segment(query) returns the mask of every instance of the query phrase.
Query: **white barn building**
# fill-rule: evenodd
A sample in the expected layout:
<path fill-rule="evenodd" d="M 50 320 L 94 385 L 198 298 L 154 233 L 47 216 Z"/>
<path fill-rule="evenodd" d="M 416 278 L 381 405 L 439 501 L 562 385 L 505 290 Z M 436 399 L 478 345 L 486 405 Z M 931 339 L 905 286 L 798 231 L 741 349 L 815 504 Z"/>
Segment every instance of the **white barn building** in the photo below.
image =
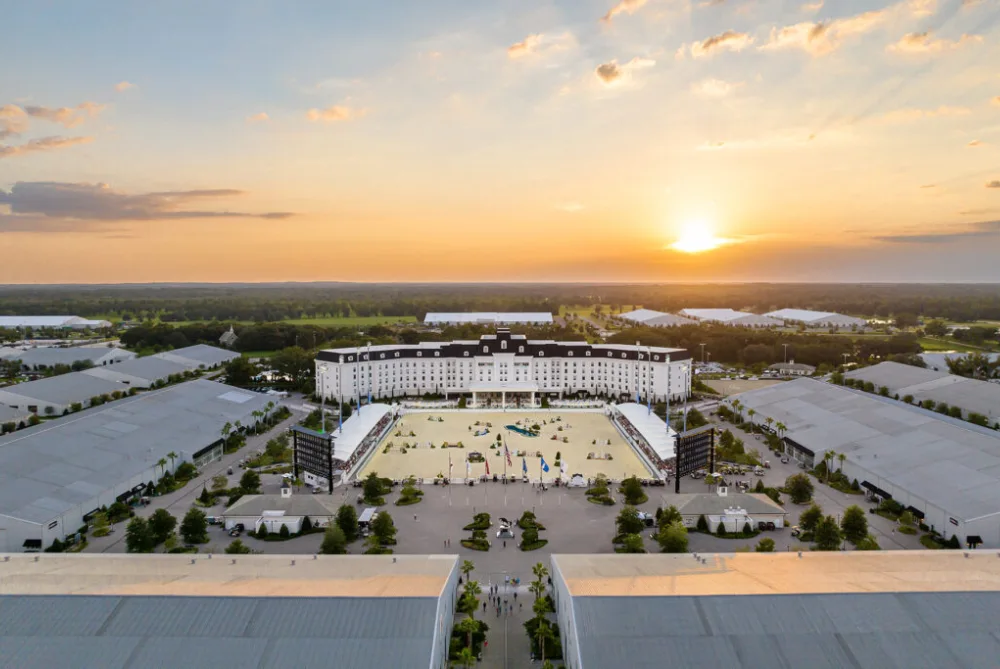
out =
<path fill-rule="evenodd" d="M 654 327 L 672 327 L 682 325 L 696 325 L 698 321 L 669 313 L 645 309 L 639 309 L 632 311 L 620 314 L 619 318 L 623 320 Z"/>
<path fill-rule="evenodd" d="M 757 328 L 778 327 L 783 325 L 782 321 L 765 315 L 761 315 L 724 308 L 718 308 L 702 309 L 696 308 L 694 309 L 683 309 L 680 314 L 699 321 L 739 327 L 750 327 Z"/>
<path fill-rule="evenodd" d="M 554 323 L 552 313 L 544 312 L 471 312 L 453 313 L 431 312 L 425 315 L 424 321 L 425 325 L 452 325 L 469 324 L 492 325 L 511 325 L 518 324 L 545 325 Z"/>
<path fill-rule="evenodd" d="M 830 312 L 823 312 L 800 309 L 786 308 L 767 313 L 766 316 L 784 321 L 791 324 L 801 324 L 813 328 L 863 328 L 867 326 L 867 320 Z"/>
<path fill-rule="evenodd" d="M 426 394 L 469 395 L 473 407 L 537 406 L 540 396 L 560 397 L 595 396 L 628 399 L 640 396 L 642 402 L 684 398 L 690 391 L 690 354 L 682 349 L 613 344 L 596 344 L 528 339 L 502 328 L 478 341 L 424 342 L 414 345 L 388 345 L 322 350 L 316 359 L 316 393 L 342 402 L 369 397 L 383 399 Z"/>
<path fill-rule="evenodd" d="M 92 320 L 76 316 L 60 315 L 53 316 L 47 315 L 28 315 L 26 316 L 0 316 L 0 328 L 13 329 L 20 329 L 31 328 L 36 329 L 47 328 L 80 330 L 87 329 L 107 328 L 113 325 L 107 320 Z"/>

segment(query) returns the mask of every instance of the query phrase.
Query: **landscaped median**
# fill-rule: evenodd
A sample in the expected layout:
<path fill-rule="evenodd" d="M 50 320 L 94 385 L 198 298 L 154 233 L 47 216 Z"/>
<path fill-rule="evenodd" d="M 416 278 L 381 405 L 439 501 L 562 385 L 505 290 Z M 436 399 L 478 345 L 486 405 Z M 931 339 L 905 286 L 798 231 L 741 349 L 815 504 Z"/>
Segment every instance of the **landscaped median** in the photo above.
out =
<path fill-rule="evenodd" d="M 476 513 L 472 522 L 462 529 L 473 532 L 470 538 L 461 540 L 461 545 L 472 550 L 488 551 L 491 545 L 486 532 L 491 526 L 491 517 L 489 513 Z"/>
<path fill-rule="evenodd" d="M 547 545 L 548 539 L 539 539 L 539 531 L 546 530 L 542 524 L 538 523 L 534 513 L 526 510 L 516 524 L 522 529 L 522 537 L 519 546 L 520 550 L 525 552 L 539 549 Z"/>

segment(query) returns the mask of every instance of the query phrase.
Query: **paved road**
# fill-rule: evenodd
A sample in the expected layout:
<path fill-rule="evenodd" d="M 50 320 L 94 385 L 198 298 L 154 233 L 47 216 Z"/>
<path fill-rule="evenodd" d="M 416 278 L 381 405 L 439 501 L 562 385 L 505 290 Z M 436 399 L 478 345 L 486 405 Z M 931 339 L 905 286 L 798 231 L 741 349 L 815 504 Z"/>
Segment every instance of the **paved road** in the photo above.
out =
<path fill-rule="evenodd" d="M 219 474 L 225 474 L 231 465 L 235 474 L 228 476 L 230 488 L 236 486 L 243 472 L 236 464 L 250 453 L 263 449 L 267 441 L 297 422 L 302 416 L 294 414 L 264 434 L 248 436 L 246 445 L 237 452 L 224 455 L 222 459 L 205 466 L 200 473 L 198 478 L 190 482 L 183 488 L 170 494 L 152 498 L 150 506 L 136 508 L 137 516 L 148 517 L 157 509 L 164 508 L 177 518 L 178 524 L 200 494 L 203 486 L 210 486 L 212 478 Z M 85 552 L 125 552 L 125 523 L 118 523 L 113 533 L 105 537 L 90 537 Z M 230 540 L 228 536 L 217 528 L 209 527 L 210 543 L 200 547 L 201 552 L 222 552 Z M 262 492 L 279 493 L 281 477 L 276 475 L 262 475 Z M 220 515 L 224 509 L 225 497 L 215 507 L 205 510 L 208 515 Z"/>

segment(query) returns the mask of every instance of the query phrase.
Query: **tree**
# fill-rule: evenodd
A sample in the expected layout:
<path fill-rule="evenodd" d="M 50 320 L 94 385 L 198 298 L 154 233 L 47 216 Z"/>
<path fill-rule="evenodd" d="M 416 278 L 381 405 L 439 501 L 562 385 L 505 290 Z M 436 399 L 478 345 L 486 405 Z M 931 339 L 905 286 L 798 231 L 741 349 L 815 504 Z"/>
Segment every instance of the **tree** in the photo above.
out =
<path fill-rule="evenodd" d="M 382 483 L 376 472 L 371 472 L 368 477 L 365 478 L 363 485 L 364 496 L 365 500 L 373 502 L 382 497 L 383 493 Z"/>
<path fill-rule="evenodd" d="M 810 508 L 800 514 L 799 525 L 802 532 L 815 532 L 818 524 L 823 517 L 823 513 L 821 507 L 814 503 Z"/>
<path fill-rule="evenodd" d="M 93 526 L 92 535 L 95 537 L 100 537 L 107 536 L 110 532 L 108 517 L 107 512 L 98 512 L 93 517 L 91 521 Z"/>
<path fill-rule="evenodd" d="M 846 460 L 846 454 L 840 453 L 836 456 L 839 464 L 838 471 L 842 474 L 843 465 Z"/>
<path fill-rule="evenodd" d="M 750 422 L 750 426 L 751 436 L 754 432 L 754 424 L 753 420 L 756 413 L 756 409 L 750 408 L 747 412 Z"/>
<path fill-rule="evenodd" d="M 126 541 L 127 551 L 131 553 L 148 553 L 152 552 L 155 545 L 155 540 L 147 522 L 144 518 L 138 517 L 134 517 L 129 523 L 126 530 Z"/>
<path fill-rule="evenodd" d="M 343 531 L 337 524 L 331 524 L 326 528 L 319 552 L 326 555 L 347 553 L 347 540 Z"/>
<path fill-rule="evenodd" d="M 154 511 L 149 518 L 148 522 L 150 530 L 154 539 L 155 543 L 162 543 L 174 530 L 177 524 L 177 519 L 166 510 L 161 508 Z"/>
<path fill-rule="evenodd" d="M 642 536 L 638 534 L 628 534 L 623 537 L 622 544 L 622 551 L 625 553 L 646 553 Z"/>
<path fill-rule="evenodd" d="M 674 521 L 668 524 L 662 525 L 656 536 L 656 540 L 664 553 L 683 553 L 687 552 L 688 546 L 688 533 L 686 527 L 679 521 Z"/>
<path fill-rule="evenodd" d="M 359 533 L 357 515 L 355 510 L 352 505 L 344 504 L 339 507 L 336 518 L 336 524 L 342 531 L 348 543 L 357 539 Z"/>
<path fill-rule="evenodd" d="M 676 522 L 682 522 L 683 520 L 681 515 L 676 507 L 672 505 L 663 511 L 658 519 L 658 524 L 661 528 Z"/>
<path fill-rule="evenodd" d="M 902 512 L 898 519 L 899 524 L 904 526 L 911 527 L 915 524 L 915 519 L 913 514 L 908 510 Z"/>
<path fill-rule="evenodd" d="M 301 533 L 306 533 L 312 530 L 312 524 L 311 520 L 308 516 L 304 516 L 302 521 L 301 528 Z"/>
<path fill-rule="evenodd" d="M 262 522 L 260 526 L 255 533 L 258 538 L 262 539 L 268 536 L 269 532 L 267 525 Z"/>
<path fill-rule="evenodd" d="M 283 349 L 274 354 L 269 360 L 270 365 L 273 370 L 287 377 L 297 385 L 306 380 L 312 378 L 315 366 L 315 362 L 312 354 L 299 346 L 291 346 Z"/>
<path fill-rule="evenodd" d="M 948 331 L 947 327 L 944 321 L 936 319 L 925 324 L 924 329 L 925 334 L 929 336 L 939 337 L 943 337 L 947 335 Z"/>
<path fill-rule="evenodd" d="M 638 511 L 634 506 L 625 506 L 618 515 L 616 521 L 617 535 L 637 534 L 642 532 L 644 525 L 643 521 L 639 518 Z"/>
<path fill-rule="evenodd" d="M 720 521 L 716 529 L 716 534 L 720 536 L 724 535 L 726 532 L 725 524 L 721 521 Z"/>
<path fill-rule="evenodd" d="M 283 539 L 287 539 L 290 535 L 290 531 L 288 526 L 283 522 L 279 530 L 279 536 Z"/>
<path fill-rule="evenodd" d="M 790 496 L 793 502 L 797 504 L 803 504 L 811 499 L 814 491 L 814 487 L 810 478 L 805 474 L 800 473 L 791 476 L 786 479 L 785 490 Z"/>
<path fill-rule="evenodd" d="M 775 543 L 773 539 L 766 537 L 761 539 L 760 539 L 756 546 L 755 551 L 758 552 L 773 552 L 775 547 Z"/>
<path fill-rule="evenodd" d="M 251 553 L 251 549 L 247 546 L 239 539 L 237 538 L 228 545 L 223 551 L 227 554 L 247 554 Z"/>
<path fill-rule="evenodd" d="M 479 624 L 470 613 L 469 617 L 463 619 L 454 625 L 454 630 L 460 633 L 466 635 L 466 649 L 472 649 L 472 635 L 479 631 Z"/>
<path fill-rule="evenodd" d="M 225 364 L 226 382 L 231 385 L 242 386 L 250 386 L 254 378 L 259 375 L 260 371 L 258 365 L 252 362 L 248 358 L 242 357 L 238 357 Z"/>
<path fill-rule="evenodd" d="M 467 669 L 473 666 L 478 661 L 471 648 L 464 646 L 458 655 L 457 660 L 461 666 Z"/>
<path fill-rule="evenodd" d="M 167 454 L 167 456 L 170 460 L 171 468 L 173 470 L 175 469 L 174 464 L 175 460 L 178 456 L 177 452 L 172 451 Z"/>
<path fill-rule="evenodd" d="M 832 516 L 826 516 L 818 523 L 815 533 L 815 541 L 817 546 L 817 550 L 824 551 L 834 551 L 839 550 L 842 539 L 841 531 L 837 524 L 836 519 Z"/>
<path fill-rule="evenodd" d="M 205 487 L 203 485 L 203 489 L 199 497 L 199 502 L 206 506 L 210 506 L 213 502 L 213 498 Z"/>
<path fill-rule="evenodd" d="M 862 508 L 857 505 L 851 505 L 845 509 L 841 521 L 840 527 L 842 531 L 844 538 L 854 544 L 856 544 L 867 537 L 868 533 L 868 523 L 866 515 Z"/>
<path fill-rule="evenodd" d="M 211 489 L 213 493 L 220 493 L 228 487 L 228 478 L 224 475 L 217 475 L 212 478 Z"/>
<path fill-rule="evenodd" d="M 647 498 L 646 494 L 643 490 L 639 480 L 636 476 L 632 476 L 623 480 L 621 486 L 623 494 L 625 498 L 626 504 L 640 504 Z"/>
<path fill-rule="evenodd" d="M 832 462 L 836 455 L 835 451 L 831 450 L 827 450 L 824 454 L 824 462 L 826 466 L 826 479 L 828 484 L 830 479 L 830 474 L 832 466 Z"/>
<path fill-rule="evenodd" d="M 197 508 L 193 507 L 185 514 L 180 526 L 180 534 L 186 543 L 204 543 L 208 541 L 207 530 L 207 518 L 204 512 Z"/>
<path fill-rule="evenodd" d="M 707 520 L 704 514 L 699 516 L 696 525 L 696 529 L 700 532 L 708 532 L 708 527 Z"/>
<path fill-rule="evenodd" d="M 247 469 L 240 478 L 239 488 L 246 494 L 259 494 L 261 482 L 259 474 L 255 470 Z"/>
<path fill-rule="evenodd" d="M 166 475 L 166 471 L 165 473 L 165 468 L 167 464 L 167 460 L 164 458 L 160 458 L 155 465 L 161 468 L 161 477 Z"/>
<path fill-rule="evenodd" d="M 388 512 L 380 511 L 375 517 L 371 524 L 372 532 L 379 540 L 382 545 L 387 545 L 393 543 L 396 531 L 393 520 Z"/>
<path fill-rule="evenodd" d="M 919 322 L 918 318 L 915 314 L 903 312 L 895 314 L 894 323 L 897 328 L 904 329 L 917 326 Z"/>

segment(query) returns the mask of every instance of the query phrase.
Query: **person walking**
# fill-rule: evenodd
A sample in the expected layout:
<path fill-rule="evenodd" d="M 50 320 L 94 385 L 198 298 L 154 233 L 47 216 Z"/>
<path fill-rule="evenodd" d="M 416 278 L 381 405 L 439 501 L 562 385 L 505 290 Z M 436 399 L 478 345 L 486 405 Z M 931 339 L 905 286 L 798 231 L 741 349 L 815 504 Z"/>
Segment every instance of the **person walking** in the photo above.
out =
<path fill-rule="evenodd" d="M 515 590 L 513 594 L 513 597 L 516 603 L 517 600 L 517 591 Z"/>
<path fill-rule="evenodd" d="M 484 600 L 483 605 L 483 611 L 485 614 L 487 604 Z"/>

